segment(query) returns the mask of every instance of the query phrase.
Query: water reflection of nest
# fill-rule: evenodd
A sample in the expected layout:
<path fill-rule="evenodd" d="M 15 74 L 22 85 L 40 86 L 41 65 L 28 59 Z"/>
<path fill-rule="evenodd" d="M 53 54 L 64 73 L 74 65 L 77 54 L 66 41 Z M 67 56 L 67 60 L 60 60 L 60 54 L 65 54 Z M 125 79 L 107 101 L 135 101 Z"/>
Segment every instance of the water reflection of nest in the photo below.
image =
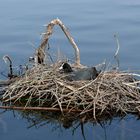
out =
<path fill-rule="evenodd" d="M 28 128 L 30 128 L 34 127 L 39 128 L 45 125 L 50 125 L 48 124 L 54 125 L 54 127 L 60 128 L 64 127 L 66 129 L 72 128 L 75 129 L 82 125 L 87 124 L 85 123 L 89 122 L 94 125 L 98 124 L 103 125 L 109 123 L 113 120 L 113 115 L 112 117 L 100 116 L 99 120 L 96 120 L 96 121 L 89 115 L 81 115 L 80 117 L 78 113 L 68 113 L 64 115 L 59 112 L 55 112 L 49 111 L 50 112 L 38 111 L 18 111 L 18 115 L 19 113 L 23 119 L 26 119 L 29 124 L 28 123 Z M 126 116 L 124 115 L 120 116 L 119 117 L 123 118 Z M 14 113 L 15 115 L 17 114 L 15 113 Z"/>

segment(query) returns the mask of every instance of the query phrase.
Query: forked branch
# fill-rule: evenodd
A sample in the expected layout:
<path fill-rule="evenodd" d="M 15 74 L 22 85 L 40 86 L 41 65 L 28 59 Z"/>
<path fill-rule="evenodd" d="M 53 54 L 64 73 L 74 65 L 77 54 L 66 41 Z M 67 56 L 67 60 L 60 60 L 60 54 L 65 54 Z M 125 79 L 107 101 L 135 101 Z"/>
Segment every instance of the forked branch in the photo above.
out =
<path fill-rule="evenodd" d="M 45 52 L 48 41 L 50 36 L 52 35 L 53 31 L 53 27 L 56 25 L 60 26 L 60 27 L 66 36 L 69 41 L 73 47 L 75 51 L 75 58 L 76 56 L 75 64 L 76 66 L 80 66 L 81 65 L 80 62 L 80 54 L 79 49 L 74 40 L 65 26 L 60 19 L 57 18 L 57 19 L 52 20 L 47 26 L 47 30 L 43 37 L 42 43 L 41 44 L 37 50 L 36 49 L 35 59 L 35 63 L 38 64 L 44 64 L 46 56 L 46 53 Z"/>

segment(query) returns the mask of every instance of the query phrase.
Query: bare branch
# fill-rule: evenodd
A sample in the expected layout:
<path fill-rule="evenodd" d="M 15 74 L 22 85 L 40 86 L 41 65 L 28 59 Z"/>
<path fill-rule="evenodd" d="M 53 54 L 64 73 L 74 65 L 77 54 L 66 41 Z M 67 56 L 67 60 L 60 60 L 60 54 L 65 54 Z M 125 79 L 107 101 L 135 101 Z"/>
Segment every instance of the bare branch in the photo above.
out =
<path fill-rule="evenodd" d="M 36 50 L 35 57 L 35 62 L 36 64 L 40 63 L 38 64 L 43 64 L 45 59 L 46 54 L 45 52 L 46 46 L 51 35 L 52 35 L 53 31 L 53 27 L 56 25 L 60 26 L 60 27 L 66 36 L 69 41 L 73 47 L 75 51 L 75 58 L 76 56 L 75 65 L 77 66 L 81 66 L 80 61 L 80 53 L 79 49 L 74 40 L 65 26 L 60 19 L 59 20 L 58 18 L 53 20 L 47 25 L 47 29 L 46 33 L 42 34 L 44 35 L 43 38 L 42 42 L 38 49 Z"/>

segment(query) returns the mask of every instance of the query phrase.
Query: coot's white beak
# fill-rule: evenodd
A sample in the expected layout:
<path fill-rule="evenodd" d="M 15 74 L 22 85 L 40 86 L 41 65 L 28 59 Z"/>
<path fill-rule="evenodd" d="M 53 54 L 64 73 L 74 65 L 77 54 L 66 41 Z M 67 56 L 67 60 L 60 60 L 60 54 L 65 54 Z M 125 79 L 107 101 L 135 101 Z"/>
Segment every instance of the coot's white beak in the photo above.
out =
<path fill-rule="evenodd" d="M 59 70 L 62 70 L 63 69 L 63 65 L 62 64 L 59 68 Z"/>

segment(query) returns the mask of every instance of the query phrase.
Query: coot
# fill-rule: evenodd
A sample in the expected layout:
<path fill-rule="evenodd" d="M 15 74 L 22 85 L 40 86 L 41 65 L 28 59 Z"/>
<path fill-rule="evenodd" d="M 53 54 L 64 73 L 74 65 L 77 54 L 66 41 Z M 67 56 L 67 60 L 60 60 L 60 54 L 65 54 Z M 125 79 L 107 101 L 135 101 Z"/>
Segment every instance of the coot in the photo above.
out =
<path fill-rule="evenodd" d="M 90 80 L 94 79 L 98 76 L 99 72 L 97 71 L 95 67 L 91 67 L 79 69 L 74 71 L 71 66 L 67 63 L 63 63 L 60 69 L 61 69 L 65 72 L 64 73 L 70 74 L 67 76 L 68 81 L 69 80 L 75 81 L 80 80 Z"/>

